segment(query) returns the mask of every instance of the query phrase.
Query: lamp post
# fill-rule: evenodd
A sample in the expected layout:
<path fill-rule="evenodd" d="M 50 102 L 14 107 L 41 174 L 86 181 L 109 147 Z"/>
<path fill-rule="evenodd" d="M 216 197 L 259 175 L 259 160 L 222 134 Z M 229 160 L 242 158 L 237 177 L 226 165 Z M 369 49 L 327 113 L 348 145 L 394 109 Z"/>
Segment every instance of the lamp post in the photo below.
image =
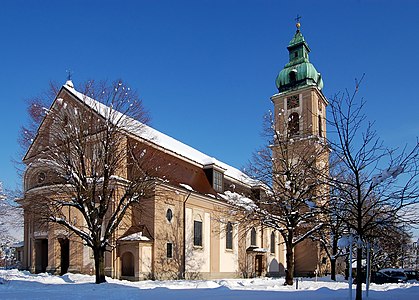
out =
<path fill-rule="evenodd" d="M 349 257 L 349 276 L 348 280 L 349 284 L 349 299 L 352 300 L 352 280 L 353 282 L 352 275 L 352 253 L 353 239 L 352 232 L 349 236 L 349 248 L 350 252 Z"/>

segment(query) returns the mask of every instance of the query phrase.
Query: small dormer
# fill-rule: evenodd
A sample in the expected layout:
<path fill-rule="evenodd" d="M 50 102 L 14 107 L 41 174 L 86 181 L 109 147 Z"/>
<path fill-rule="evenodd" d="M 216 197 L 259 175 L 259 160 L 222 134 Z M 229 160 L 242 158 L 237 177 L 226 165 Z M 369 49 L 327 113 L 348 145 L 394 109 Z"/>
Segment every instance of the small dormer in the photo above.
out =
<path fill-rule="evenodd" d="M 204 166 L 204 170 L 208 180 L 215 191 L 220 193 L 224 192 L 224 172 L 227 170 L 219 166 L 214 163 L 211 163 Z"/>

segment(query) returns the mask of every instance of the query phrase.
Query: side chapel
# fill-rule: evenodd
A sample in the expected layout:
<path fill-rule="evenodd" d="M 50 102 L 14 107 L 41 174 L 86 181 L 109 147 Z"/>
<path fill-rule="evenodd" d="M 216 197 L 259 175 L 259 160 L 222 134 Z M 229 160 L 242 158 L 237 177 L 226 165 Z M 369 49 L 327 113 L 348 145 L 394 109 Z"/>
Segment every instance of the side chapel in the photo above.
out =
<path fill-rule="evenodd" d="M 161 279 L 172 278 L 218 278 L 264 276 L 283 276 L 285 271 L 285 251 L 280 234 L 259 224 L 239 224 L 229 212 L 229 206 L 222 196 L 227 191 L 242 194 L 249 194 L 260 191 L 260 184 L 237 169 L 147 126 L 147 136 L 136 132 L 128 134 L 126 138 L 145 143 L 176 168 L 163 182 L 155 186 L 154 196 L 144 201 L 140 210 L 132 209 L 127 216 L 127 222 L 116 231 L 112 244 L 116 246 L 105 254 L 106 275 L 115 278 L 134 280 L 153 278 Z M 48 148 L 48 134 L 38 134 L 23 160 L 27 167 L 24 176 L 24 197 L 20 201 L 24 209 L 24 266 L 33 273 L 48 272 L 59 274 L 70 272 L 94 274 L 94 264 L 91 250 L 78 238 L 57 225 L 40 224 L 30 208 L 36 199 L 46 193 L 54 193 L 54 185 L 57 184 L 47 166 L 40 163 L 38 159 Z M 326 134 L 325 118 L 327 101 L 322 92 L 323 82 L 321 76 L 309 61 L 310 49 L 297 25 L 297 31 L 288 46 L 289 61 L 277 77 L 276 84 L 279 92 L 271 97 L 277 117 L 279 111 L 284 111 L 283 116 L 288 119 L 297 140 L 307 134 L 325 138 Z M 313 274 L 322 262 L 319 246 L 308 242 L 296 248 L 296 274 Z M 85 100 L 94 101 L 76 90 L 70 80 L 60 90 L 50 109 L 58 106 L 63 100 L 67 105 L 89 110 L 95 109 Z M 37 132 L 48 132 L 48 114 Z M 279 129 L 283 122 L 276 120 Z M 123 172 L 128 180 L 130 172 Z"/>

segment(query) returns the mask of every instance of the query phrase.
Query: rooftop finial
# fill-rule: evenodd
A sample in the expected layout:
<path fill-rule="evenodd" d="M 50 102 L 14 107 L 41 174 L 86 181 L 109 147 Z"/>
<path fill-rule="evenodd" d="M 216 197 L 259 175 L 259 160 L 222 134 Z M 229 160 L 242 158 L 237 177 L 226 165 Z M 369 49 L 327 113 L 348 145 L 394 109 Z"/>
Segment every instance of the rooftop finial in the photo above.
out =
<path fill-rule="evenodd" d="M 72 71 L 70 70 L 66 70 L 66 72 L 68 75 L 67 76 L 67 80 L 72 80 L 71 76 L 72 78 Z"/>
<path fill-rule="evenodd" d="M 68 72 L 67 78 L 66 85 L 72 88 L 74 88 L 74 85 L 71 78 L 72 78 L 72 74 L 71 70 L 66 70 L 67 74 Z"/>
<path fill-rule="evenodd" d="M 297 31 L 299 31 L 301 24 L 300 23 L 301 15 L 300 17 L 297 13 L 296 19 L 295 17 Z"/>

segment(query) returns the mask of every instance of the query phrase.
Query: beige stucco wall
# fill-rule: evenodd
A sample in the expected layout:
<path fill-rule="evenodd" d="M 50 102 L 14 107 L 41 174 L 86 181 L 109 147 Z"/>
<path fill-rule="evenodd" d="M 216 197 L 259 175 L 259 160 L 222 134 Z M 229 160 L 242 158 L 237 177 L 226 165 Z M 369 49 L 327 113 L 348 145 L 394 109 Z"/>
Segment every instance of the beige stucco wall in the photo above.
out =
<path fill-rule="evenodd" d="M 211 241 L 210 237 L 211 229 L 211 221 L 210 214 L 198 208 L 186 208 L 186 213 L 186 272 L 210 272 L 210 255 Z M 202 221 L 202 230 L 203 234 L 202 239 L 202 247 L 193 245 L 194 227 L 193 229 L 194 220 Z"/>
<path fill-rule="evenodd" d="M 220 232 L 220 238 L 219 249 L 220 253 L 219 260 L 219 272 L 231 272 L 233 273 L 238 272 L 238 252 L 239 246 L 238 248 L 239 243 L 238 236 L 238 225 L 236 224 L 233 225 L 233 246 L 231 250 L 226 248 L 226 236 L 225 232 L 226 224 L 224 223 L 218 223 Z"/>

